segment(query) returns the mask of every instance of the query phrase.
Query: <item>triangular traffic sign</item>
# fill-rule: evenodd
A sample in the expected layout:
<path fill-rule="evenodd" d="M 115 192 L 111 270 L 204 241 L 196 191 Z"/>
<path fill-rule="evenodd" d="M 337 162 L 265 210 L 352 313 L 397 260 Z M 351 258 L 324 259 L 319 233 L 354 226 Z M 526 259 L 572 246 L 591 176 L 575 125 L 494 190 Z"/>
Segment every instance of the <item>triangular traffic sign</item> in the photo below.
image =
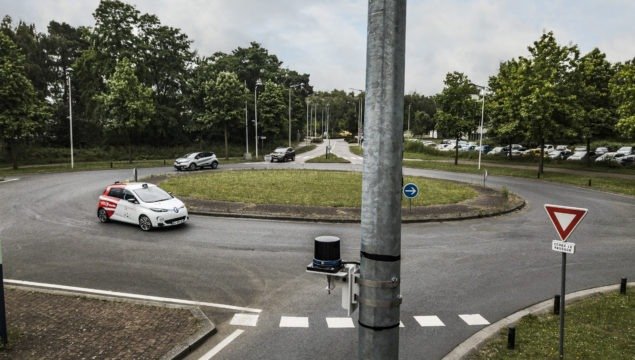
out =
<path fill-rule="evenodd" d="M 544 207 L 559 236 L 562 241 L 566 241 L 567 239 L 576 227 L 586 215 L 589 209 L 563 206 L 557 205 L 545 204 Z"/>

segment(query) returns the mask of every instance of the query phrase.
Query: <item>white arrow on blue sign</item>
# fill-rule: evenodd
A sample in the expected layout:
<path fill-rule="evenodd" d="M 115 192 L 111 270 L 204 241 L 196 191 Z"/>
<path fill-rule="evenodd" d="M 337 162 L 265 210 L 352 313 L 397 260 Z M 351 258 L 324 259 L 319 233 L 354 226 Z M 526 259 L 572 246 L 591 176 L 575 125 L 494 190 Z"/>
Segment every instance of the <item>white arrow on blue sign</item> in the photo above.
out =
<path fill-rule="evenodd" d="M 404 185 L 403 189 L 403 193 L 405 197 L 410 199 L 415 198 L 419 195 L 419 190 L 416 184 L 412 183 L 409 183 Z"/>

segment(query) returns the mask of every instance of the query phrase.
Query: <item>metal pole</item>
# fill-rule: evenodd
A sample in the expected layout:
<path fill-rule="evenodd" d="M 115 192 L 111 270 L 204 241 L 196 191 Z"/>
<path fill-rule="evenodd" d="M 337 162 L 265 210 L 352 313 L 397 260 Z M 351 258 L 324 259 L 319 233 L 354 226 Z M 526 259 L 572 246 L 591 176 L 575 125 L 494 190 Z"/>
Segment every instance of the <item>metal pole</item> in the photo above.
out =
<path fill-rule="evenodd" d="M 246 159 L 249 153 L 248 140 L 248 102 L 246 96 L 245 99 L 245 113 L 246 133 L 246 148 L 245 157 Z M 246 81 L 244 82 L 245 90 L 246 91 L 248 91 Z"/>
<path fill-rule="evenodd" d="M 69 103 L 69 116 L 70 138 L 70 148 L 71 164 L 71 168 L 74 168 L 74 161 L 73 138 L 73 134 L 72 111 L 72 96 L 71 83 L 70 70 L 71 69 L 67 70 L 68 94 L 69 95 L 68 99 Z"/>
<path fill-rule="evenodd" d="M 409 133 L 410 131 L 410 124 L 411 108 L 411 104 L 409 104 L 408 109 L 408 116 L 407 129 Z"/>
<path fill-rule="evenodd" d="M 255 86 L 254 99 L 255 106 L 254 110 L 255 126 L 255 143 L 256 153 L 255 151 L 256 157 L 256 161 L 258 158 L 258 130 L 257 101 L 257 95 L 258 81 Z"/>
<path fill-rule="evenodd" d="M 403 147 L 404 85 L 406 18 L 406 0 L 370 0 L 368 7 L 368 27 L 366 81 L 366 112 L 368 116 L 365 126 L 365 158 L 363 170 L 361 224 L 361 240 L 359 318 L 359 359 L 399 359 L 400 293 L 402 151 Z"/>
<path fill-rule="evenodd" d="M 4 345 L 5 349 L 8 341 L 8 335 L 6 321 L 5 296 L 4 293 L 4 286 L 3 279 L 4 281 L 3 271 L 3 267 L 1 241 L 0 242 L 0 337 Z"/>
<path fill-rule="evenodd" d="M 292 87 L 289 87 L 289 99 L 288 118 L 288 146 L 291 147 L 291 91 Z"/>
<path fill-rule="evenodd" d="M 306 133 L 305 138 L 306 136 L 307 143 L 308 145 L 309 129 L 309 102 L 307 97 L 306 102 L 306 106 L 307 104 L 306 111 Z"/>
<path fill-rule="evenodd" d="M 566 253 L 562 253 L 562 272 L 561 285 L 560 308 L 560 328 L 559 351 L 560 359 L 564 359 L 564 344 L 565 322 L 565 289 L 566 267 Z"/>
<path fill-rule="evenodd" d="M 482 114 L 480 124 L 479 151 L 478 168 L 480 171 L 481 167 L 482 147 L 483 128 L 484 116 L 484 106 L 485 94 L 485 90 L 483 87 L 482 92 L 483 90 L 482 99 Z"/>

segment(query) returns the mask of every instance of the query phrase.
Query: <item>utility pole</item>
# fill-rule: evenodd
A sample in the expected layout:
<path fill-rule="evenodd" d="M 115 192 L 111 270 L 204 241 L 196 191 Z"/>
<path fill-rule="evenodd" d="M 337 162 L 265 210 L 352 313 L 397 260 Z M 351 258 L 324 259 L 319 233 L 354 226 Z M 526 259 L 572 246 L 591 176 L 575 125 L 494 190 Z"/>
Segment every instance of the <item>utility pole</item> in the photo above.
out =
<path fill-rule="evenodd" d="M 359 360 L 399 359 L 399 334 L 401 297 L 400 293 L 402 152 L 403 146 L 404 88 L 406 16 L 406 0 L 369 0 L 366 79 L 366 119 L 364 133 L 364 160 L 362 189 L 359 318 Z"/>

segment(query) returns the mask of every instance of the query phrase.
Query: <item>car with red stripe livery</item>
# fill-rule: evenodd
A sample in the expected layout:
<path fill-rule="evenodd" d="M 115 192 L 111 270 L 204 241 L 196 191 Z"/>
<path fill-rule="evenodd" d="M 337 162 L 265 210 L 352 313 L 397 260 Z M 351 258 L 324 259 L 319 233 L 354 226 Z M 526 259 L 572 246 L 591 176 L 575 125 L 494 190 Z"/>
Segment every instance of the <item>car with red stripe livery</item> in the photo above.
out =
<path fill-rule="evenodd" d="M 173 226 L 186 223 L 189 219 L 188 211 L 184 203 L 156 185 L 147 183 L 124 183 L 117 182 L 106 187 L 99 199 L 97 209 L 97 217 L 103 223 L 114 221 L 130 223 L 137 225 L 144 231 L 148 231 L 154 228 Z"/>

